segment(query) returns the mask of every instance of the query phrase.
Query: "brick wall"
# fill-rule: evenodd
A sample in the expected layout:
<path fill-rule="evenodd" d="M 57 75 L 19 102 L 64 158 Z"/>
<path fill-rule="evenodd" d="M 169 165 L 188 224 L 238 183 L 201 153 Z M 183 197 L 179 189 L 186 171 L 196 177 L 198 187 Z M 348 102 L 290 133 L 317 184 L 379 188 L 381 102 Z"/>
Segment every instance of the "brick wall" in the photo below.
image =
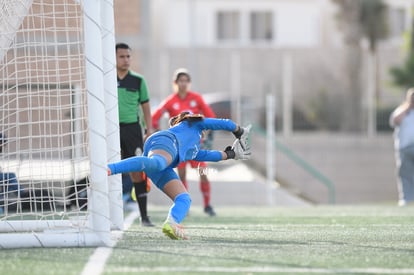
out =
<path fill-rule="evenodd" d="M 127 35 L 138 35 L 140 28 L 139 20 L 140 8 L 140 1 L 120 0 L 116 0 L 114 3 L 115 25 L 115 31 L 116 35 L 124 36 Z"/>

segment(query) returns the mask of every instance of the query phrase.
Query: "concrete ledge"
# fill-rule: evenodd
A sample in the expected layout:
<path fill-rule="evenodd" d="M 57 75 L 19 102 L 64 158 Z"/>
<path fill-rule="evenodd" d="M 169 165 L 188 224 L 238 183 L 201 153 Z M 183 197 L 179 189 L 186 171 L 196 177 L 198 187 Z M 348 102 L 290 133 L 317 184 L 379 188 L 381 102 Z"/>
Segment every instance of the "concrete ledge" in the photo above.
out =
<path fill-rule="evenodd" d="M 397 193 L 396 174 L 392 134 L 382 134 L 372 138 L 358 135 L 346 135 L 338 133 L 295 133 L 292 137 L 286 138 L 277 135 L 277 140 L 290 149 L 332 181 L 336 189 L 336 203 L 397 202 Z M 293 192 L 318 203 L 328 203 L 328 189 L 312 176 L 305 172 L 290 159 L 284 155 L 280 151 L 276 151 L 276 174 L 278 181 L 282 182 Z M 253 160 L 259 167 L 265 169 L 265 141 L 264 137 L 253 135 L 252 140 L 252 145 L 254 149 Z"/>

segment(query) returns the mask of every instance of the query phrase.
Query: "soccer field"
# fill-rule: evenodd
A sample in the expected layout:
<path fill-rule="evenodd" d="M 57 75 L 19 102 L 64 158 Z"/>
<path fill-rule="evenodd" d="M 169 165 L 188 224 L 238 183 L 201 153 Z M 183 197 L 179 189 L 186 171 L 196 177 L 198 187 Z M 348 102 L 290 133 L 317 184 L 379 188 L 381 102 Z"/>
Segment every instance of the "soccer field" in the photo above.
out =
<path fill-rule="evenodd" d="M 161 232 L 161 225 L 168 210 L 166 207 L 151 207 L 152 219 L 158 227 L 152 228 L 141 227 L 137 220 L 125 231 L 115 247 L 111 249 L 107 248 L 98 250 L 103 254 L 94 254 L 96 248 L 70 248 L 14 249 L 0 251 L 0 274 L 81 274 L 85 267 L 91 268 L 88 274 L 99 274 L 102 267 L 102 274 L 246 274 L 383 274 L 414 274 L 414 207 L 400 208 L 388 205 L 371 205 L 367 206 L 326 206 L 297 208 L 273 207 L 217 207 L 218 217 L 209 218 L 195 206 L 184 224 L 190 240 L 178 241 L 167 239 Z M 93 254 L 97 256 L 93 262 L 88 262 Z M 107 255 L 108 259 L 105 263 L 105 257 L 100 255 Z"/>

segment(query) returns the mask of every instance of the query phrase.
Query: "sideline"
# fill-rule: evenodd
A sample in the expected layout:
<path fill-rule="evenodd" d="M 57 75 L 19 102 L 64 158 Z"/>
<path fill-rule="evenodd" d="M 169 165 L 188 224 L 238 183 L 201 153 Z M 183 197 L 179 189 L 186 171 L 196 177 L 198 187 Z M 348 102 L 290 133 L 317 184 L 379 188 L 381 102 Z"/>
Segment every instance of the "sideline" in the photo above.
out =
<path fill-rule="evenodd" d="M 113 247 L 98 247 L 90 257 L 81 274 L 82 275 L 99 275 L 103 273 L 104 269 L 106 263 L 113 251 Z M 115 246 L 117 242 L 122 236 L 124 231 L 129 229 L 129 228 L 133 223 L 135 219 L 139 216 L 137 211 L 133 211 L 128 215 L 124 221 L 124 230 L 117 231 L 112 234 L 116 241 L 113 246 Z"/>

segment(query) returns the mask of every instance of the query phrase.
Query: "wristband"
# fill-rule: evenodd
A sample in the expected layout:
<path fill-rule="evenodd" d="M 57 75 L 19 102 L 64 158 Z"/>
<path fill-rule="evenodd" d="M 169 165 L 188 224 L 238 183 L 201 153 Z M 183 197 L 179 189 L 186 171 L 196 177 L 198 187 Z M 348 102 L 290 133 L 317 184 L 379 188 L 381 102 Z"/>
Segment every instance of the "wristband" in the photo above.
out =
<path fill-rule="evenodd" d="M 232 132 L 236 138 L 240 138 L 242 135 L 244 131 L 242 127 L 238 126 L 240 127 L 238 127 L 239 129 L 233 132 Z"/>
<path fill-rule="evenodd" d="M 235 153 L 232 149 L 231 146 L 230 146 L 226 147 L 226 148 L 224 152 L 226 153 L 227 157 L 227 159 L 234 159 L 235 157 Z"/>

